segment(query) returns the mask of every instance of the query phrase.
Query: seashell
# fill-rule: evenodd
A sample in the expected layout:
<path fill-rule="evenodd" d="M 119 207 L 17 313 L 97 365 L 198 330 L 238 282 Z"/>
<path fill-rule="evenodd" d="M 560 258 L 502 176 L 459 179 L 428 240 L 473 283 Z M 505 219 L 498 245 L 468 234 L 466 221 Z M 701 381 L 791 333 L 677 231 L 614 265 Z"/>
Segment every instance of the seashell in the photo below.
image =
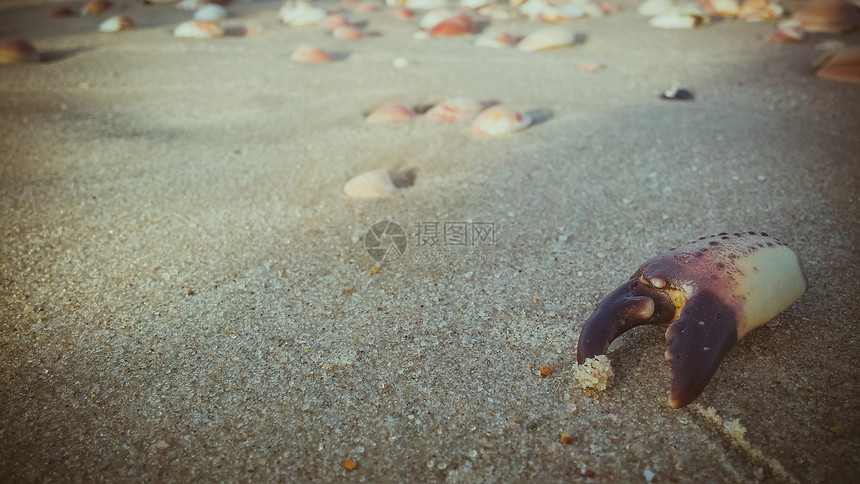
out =
<path fill-rule="evenodd" d="M 378 11 L 378 7 L 374 4 L 365 2 L 356 6 L 355 11 L 358 13 L 373 13 Z"/>
<path fill-rule="evenodd" d="M 429 30 L 429 34 L 434 37 L 451 37 L 472 34 L 475 28 L 474 23 L 471 18 L 465 15 L 459 15 L 445 20 L 438 23 Z"/>
<path fill-rule="evenodd" d="M 757 22 L 761 21 L 774 20 L 782 17 L 784 13 L 783 7 L 775 0 L 745 0 L 740 6 L 737 17 L 748 22 Z"/>
<path fill-rule="evenodd" d="M 579 64 L 577 68 L 579 72 L 590 73 L 595 73 L 601 71 L 601 65 L 596 63 L 587 62 Z"/>
<path fill-rule="evenodd" d="M 109 33 L 127 30 L 131 30 L 135 28 L 135 24 L 131 18 L 127 16 L 114 16 L 106 20 L 99 25 L 99 31 L 102 32 Z"/>
<path fill-rule="evenodd" d="M 456 11 L 448 9 L 436 9 L 428 12 L 419 20 L 419 27 L 428 31 L 441 22 L 447 19 L 457 16 Z"/>
<path fill-rule="evenodd" d="M 202 6 L 194 13 L 193 18 L 196 20 L 221 20 L 227 17 L 228 13 L 226 9 L 222 6 L 214 3 L 209 3 Z"/>
<path fill-rule="evenodd" d="M 860 47 L 850 47 L 836 53 L 816 72 L 816 76 L 823 79 L 841 82 L 845 82 L 860 83 Z"/>
<path fill-rule="evenodd" d="M 38 62 L 40 59 L 40 55 L 33 45 L 27 39 L 7 39 L 0 41 L 0 64 Z"/>
<path fill-rule="evenodd" d="M 322 63 L 331 62 L 332 58 L 330 54 L 320 48 L 309 46 L 299 46 L 291 55 L 291 60 L 304 63 Z"/>
<path fill-rule="evenodd" d="M 652 17 L 657 15 L 674 9 L 678 5 L 672 0 L 647 0 L 638 7 L 637 11 L 640 15 Z"/>
<path fill-rule="evenodd" d="M 568 30 L 558 27 L 547 27 L 526 35 L 516 46 L 518 50 L 525 52 L 531 52 L 555 49 L 566 47 L 574 44 L 574 34 Z"/>
<path fill-rule="evenodd" d="M 810 4 L 806 7 L 795 12 L 793 18 L 800 21 L 803 30 L 807 32 L 840 33 L 846 32 L 852 30 L 858 26 L 858 15 L 854 7 L 849 3 L 843 0 L 824 0 Z"/>
<path fill-rule="evenodd" d="M 343 191 L 348 197 L 356 199 L 364 199 L 383 198 L 393 195 L 397 190 L 387 170 L 374 170 L 359 175 L 349 180 L 344 186 Z"/>
<path fill-rule="evenodd" d="M 617 10 L 617 8 L 614 4 L 606 3 L 599 3 L 592 0 L 571 0 L 571 4 L 582 10 L 587 17 L 598 18 L 604 17 L 607 13 L 611 13 Z"/>
<path fill-rule="evenodd" d="M 503 48 L 515 46 L 518 40 L 509 34 L 505 33 L 501 33 L 499 34 L 485 34 L 477 38 L 475 41 L 476 46 L 492 48 Z"/>
<path fill-rule="evenodd" d="M 191 20 L 183 23 L 176 27 L 173 32 L 176 37 L 205 39 L 212 38 L 223 37 L 224 31 L 220 24 L 216 21 Z"/>
<path fill-rule="evenodd" d="M 371 112 L 367 117 L 365 121 L 373 123 L 410 120 L 415 117 L 415 113 L 412 108 L 402 104 L 389 104 L 380 107 Z"/>
<path fill-rule="evenodd" d="M 530 0 L 518 9 L 520 12 L 528 16 L 530 20 L 535 20 L 552 23 L 584 17 L 585 13 L 581 8 L 569 3 L 551 3 L 544 0 Z"/>
<path fill-rule="evenodd" d="M 511 111 L 502 106 L 498 105 L 489 108 L 483 111 L 471 121 L 470 132 L 475 135 L 479 135 L 495 137 L 511 134 L 527 127 L 532 123 L 532 119 L 526 114 Z"/>
<path fill-rule="evenodd" d="M 435 122 L 453 123 L 472 115 L 479 110 L 480 107 L 478 103 L 469 99 L 448 99 L 434 106 L 425 113 L 425 117 Z"/>
<path fill-rule="evenodd" d="M 92 0 L 84 6 L 82 10 L 81 15 L 86 16 L 103 14 L 114 7 L 114 2 L 110 0 Z"/>
<path fill-rule="evenodd" d="M 344 26 L 349 25 L 349 21 L 344 15 L 336 14 L 329 15 L 319 22 L 318 26 L 325 30 L 330 31 L 334 31 L 336 28 Z"/>
<path fill-rule="evenodd" d="M 460 0 L 460 5 L 465 8 L 470 9 L 476 10 L 489 5 L 495 3 L 496 0 Z"/>
<path fill-rule="evenodd" d="M 363 31 L 355 27 L 349 25 L 345 25 L 337 28 L 332 32 L 332 36 L 336 39 L 343 40 L 358 40 L 363 39 L 364 35 Z"/>
<path fill-rule="evenodd" d="M 50 17 L 55 18 L 68 18 L 75 17 L 79 16 L 79 11 L 72 8 L 68 6 L 59 6 L 52 10 Z"/>
<path fill-rule="evenodd" d="M 710 24 L 710 17 L 695 4 L 685 4 L 676 7 L 675 9 L 664 12 L 652 17 L 648 24 L 653 27 L 667 29 L 690 29 Z"/>
<path fill-rule="evenodd" d="M 699 0 L 697 3 L 702 10 L 709 15 L 727 18 L 735 18 L 739 15 L 740 5 L 739 0 Z"/>
<path fill-rule="evenodd" d="M 278 17 L 283 24 L 294 27 L 315 25 L 324 19 L 328 15 L 325 9 L 304 1 L 297 1 L 295 2 L 286 2 L 278 12 Z"/>
<path fill-rule="evenodd" d="M 678 87 L 673 87 L 666 90 L 660 95 L 660 99 L 666 100 L 681 101 L 689 101 L 694 99 L 694 93 L 686 89 Z"/>
<path fill-rule="evenodd" d="M 803 40 L 804 34 L 801 22 L 796 19 L 787 19 L 789 20 L 784 20 L 779 23 L 776 31 L 771 34 L 767 39 L 768 42 L 775 43 L 797 43 Z"/>
<path fill-rule="evenodd" d="M 399 8 L 394 11 L 393 15 L 396 19 L 401 20 L 406 20 L 412 18 L 414 15 L 414 11 L 410 9 L 406 8 Z"/>
<path fill-rule="evenodd" d="M 446 0 L 403 0 L 402 4 L 398 5 L 413 9 L 429 10 L 441 8 L 446 6 Z"/>

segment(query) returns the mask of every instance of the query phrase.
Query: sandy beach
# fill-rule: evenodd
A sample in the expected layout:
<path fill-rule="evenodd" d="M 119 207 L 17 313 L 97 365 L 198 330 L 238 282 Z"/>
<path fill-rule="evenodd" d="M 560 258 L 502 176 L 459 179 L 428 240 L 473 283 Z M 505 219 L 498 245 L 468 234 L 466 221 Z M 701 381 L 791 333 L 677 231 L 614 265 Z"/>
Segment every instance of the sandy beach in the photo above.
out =
<path fill-rule="evenodd" d="M 50 18 L 57 2 L 0 1 L 0 38 L 28 38 L 43 56 L 40 63 L 0 65 L 0 482 L 850 482 L 860 471 L 860 342 L 857 335 L 860 306 L 860 85 L 817 79 L 811 69 L 825 40 L 860 45 L 860 33 L 812 34 L 796 45 L 768 43 L 777 23 L 723 19 L 693 30 L 658 30 L 636 11 L 639 1 L 619 0 L 614 14 L 554 24 L 575 33 L 576 45 L 543 53 L 473 46 L 476 36 L 415 39 L 422 12 L 401 21 L 381 1 L 374 13 L 324 0 L 370 34 L 358 41 L 337 40 L 321 28 L 280 25 L 277 0 L 229 3 L 226 28 L 260 27 L 258 35 L 202 39 L 176 38 L 172 30 L 192 15 L 173 6 L 120 1 L 114 12 L 132 16 L 138 28 L 110 34 L 97 31 L 106 16 Z M 609 352 L 615 374 L 606 392 L 584 392 L 574 378 L 578 332 L 597 304 L 648 258 L 703 236 L 732 231 L 765 231 L 792 247 L 804 262 L 810 287 L 799 301 L 737 343 L 695 404 L 675 411 L 667 404 L 670 376 L 664 327 L 645 326 L 626 333 Z M 365 114 L 389 102 L 422 108 L 452 97 L 500 103 L 533 118 L 536 124 L 508 136 L 489 138 L 470 135 L 469 120 L 440 125 L 420 116 L 405 122 L 367 123 Z M 342 192 L 351 177 L 376 169 L 414 173 L 414 184 L 381 199 L 357 200 Z M 401 226 L 407 243 L 401 257 L 380 263 L 367 252 L 368 230 L 382 220 Z M 481 29 L 521 36 L 546 26 L 526 19 L 482 19 Z M 292 52 L 305 43 L 333 52 L 333 62 L 307 65 L 289 60 Z M 691 101 L 662 100 L 661 92 L 681 86 L 696 95 Z M 583 63 L 600 65 L 599 72 L 581 72 Z M 808 2 L 786 1 L 788 12 Z"/>

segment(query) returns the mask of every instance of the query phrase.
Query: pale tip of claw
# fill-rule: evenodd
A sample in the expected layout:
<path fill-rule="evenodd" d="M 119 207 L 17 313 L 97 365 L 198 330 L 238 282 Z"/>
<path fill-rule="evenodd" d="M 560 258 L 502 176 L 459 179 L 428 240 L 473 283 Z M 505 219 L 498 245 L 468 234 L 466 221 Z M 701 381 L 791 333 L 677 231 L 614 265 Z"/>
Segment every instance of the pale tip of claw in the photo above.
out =
<path fill-rule="evenodd" d="M 583 390 L 592 389 L 598 391 L 602 391 L 606 389 L 609 381 L 614 375 L 609 358 L 605 355 L 599 355 L 595 357 L 586 359 L 584 363 L 577 366 L 574 372 L 574 377 L 577 381 Z"/>

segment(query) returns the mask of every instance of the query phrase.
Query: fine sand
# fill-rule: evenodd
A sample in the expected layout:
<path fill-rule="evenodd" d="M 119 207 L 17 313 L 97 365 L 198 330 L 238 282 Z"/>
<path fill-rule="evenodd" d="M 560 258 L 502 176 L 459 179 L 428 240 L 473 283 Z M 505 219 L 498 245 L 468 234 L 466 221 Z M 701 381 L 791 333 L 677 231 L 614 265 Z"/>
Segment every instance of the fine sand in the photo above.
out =
<path fill-rule="evenodd" d="M 113 34 L 96 32 L 103 18 L 49 19 L 54 3 L 0 1 L 0 38 L 27 37 L 44 55 L 41 64 L 0 66 L 0 482 L 390 481 L 511 482 L 722 482 L 793 479 L 803 482 L 846 482 L 860 473 L 860 342 L 860 223 L 860 86 L 818 80 L 809 69 L 825 39 L 860 45 L 860 33 L 812 36 L 799 45 L 765 43 L 775 24 L 725 20 L 697 30 L 655 30 L 636 12 L 637 2 L 622 0 L 615 15 L 560 24 L 578 34 L 574 48 L 532 53 L 474 47 L 472 37 L 414 40 L 418 19 L 394 20 L 389 9 L 349 16 L 377 34 L 358 41 L 337 41 L 319 27 L 290 28 L 277 24 L 278 0 L 231 4 L 227 27 L 256 23 L 264 29 L 259 36 L 203 40 L 174 38 L 170 30 L 191 16 L 173 7 L 121 2 L 140 28 Z M 627 333 L 610 354 L 616 375 L 605 392 L 585 393 L 574 378 L 577 333 L 598 302 L 650 256 L 704 235 L 747 230 L 767 232 L 792 246 L 805 262 L 810 289 L 798 302 L 735 346 L 695 405 L 675 411 L 667 403 L 671 369 L 664 359 L 664 327 L 643 327 Z M 401 123 L 365 124 L 364 114 L 386 103 L 425 106 L 454 96 L 501 103 L 535 117 L 538 124 L 511 136 L 488 140 L 469 136 L 468 122 L 440 126 L 420 117 Z M 341 192 L 345 182 L 361 172 L 415 170 L 414 185 L 381 200 L 352 200 Z M 365 252 L 365 232 L 378 220 L 396 221 L 408 234 L 405 255 L 381 266 Z M 306 42 L 336 53 L 328 65 L 290 62 L 292 50 Z M 523 35 L 541 26 L 525 20 L 494 20 L 488 28 Z M 672 85 L 689 88 L 696 100 L 684 102 L 657 99 Z M 584 62 L 602 64 L 597 74 L 578 71 Z M 463 240 L 460 229 L 485 235 Z"/>

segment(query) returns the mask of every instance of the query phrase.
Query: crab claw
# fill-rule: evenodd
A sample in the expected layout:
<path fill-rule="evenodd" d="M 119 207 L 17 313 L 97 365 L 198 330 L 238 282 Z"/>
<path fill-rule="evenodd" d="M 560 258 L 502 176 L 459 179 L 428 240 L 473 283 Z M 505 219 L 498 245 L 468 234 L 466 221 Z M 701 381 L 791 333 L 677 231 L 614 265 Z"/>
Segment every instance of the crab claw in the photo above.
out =
<path fill-rule="evenodd" d="M 580 363 L 606 352 L 611 342 L 629 329 L 644 324 L 669 324 L 666 334 L 668 345 L 666 356 L 672 366 L 672 386 L 669 402 L 673 408 L 680 408 L 690 403 L 700 395 L 716 371 L 721 361 L 738 340 L 753 329 L 768 321 L 801 297 L 808 285 L 800 259 L 788 246 L 763 233 L 746 232 L 705 237 L 646 261 L 629 280 L 604 299 L 583 327 L 577 347 L 577 358 Z"/>

